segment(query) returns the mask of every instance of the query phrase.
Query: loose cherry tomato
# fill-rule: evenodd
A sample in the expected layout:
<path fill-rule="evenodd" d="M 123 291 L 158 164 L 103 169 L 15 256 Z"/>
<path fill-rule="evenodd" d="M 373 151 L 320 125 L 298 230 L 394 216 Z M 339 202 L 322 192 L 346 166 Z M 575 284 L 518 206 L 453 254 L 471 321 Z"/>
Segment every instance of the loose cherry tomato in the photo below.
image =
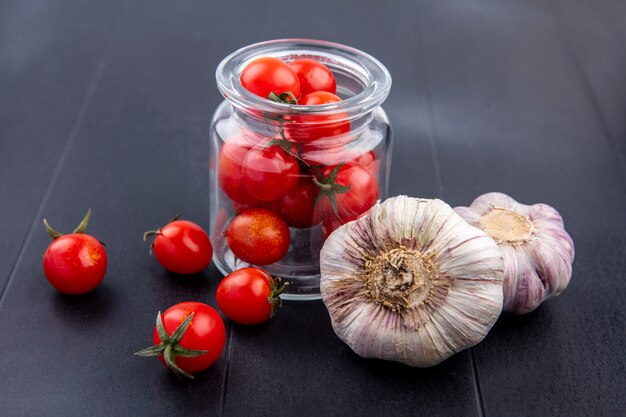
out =
<path fill-rule="evenodd" d="M 299 142 L 309 142 L 325 138 L 333 138 L 337 140 L 341 140 L 340 136 L 347 134 L 350 130 L 350 124 L 347 113 L 340 113 L 325 115 L 298 115 L 289 117 L 292 122 L 287 125 L 288 135 L 292 140 Z M 327 104 L 342 101 L 339 97 L 334 94 L 324 91 L 317 91 L 304 96 L 298 101 L 298 105 L 302 105 L 313 106 Z"/>
<path fill-rule="evenodd" d="M 318 176 L 318 183 L 321 189 L 322 197 L 318 199 L 315 211 L 316 218 L 323 219 L 333 215 L 343 223 L 356 219 L 360 215 L 368 211 L 375 203 L 379 197 L 379 188 L 374 174 L 364 167 L 350 163 L 323 168 Z"/>
<path fill-rule="evenodd" d="M 186 220 L 178 220 L 178 216 L 165 226 L 157 230 L 148 231 L 144 233 L 144 241 L 150 236 L 156 236 L 151 246 L 158 261 L 163 267 L 169 271 L 180 274 L 191 274 L 199 272 L 208 266 L 212 260 L 213 249 L 208 235 L 201 227 L 194 223 Z"/>
<path fill-rule="evenodd" d="M 289 63 L 296 73 L 300 83 L 300 91 L 303 96 L 316 91 L 326 91 L 333 94 L 336 94 L 336 82 L 332 73 L 326 65 L 312 59 L 304 58 L 300 58 Z"/>
<path fill-rule="evenodd" d="M 44 223 L 48 232 L 53 239 L 44 254 L 43 265 L 45 275 L 50 284 L 60 292 L 73 295 L 86 293 L 96 288 L 102 280 L 106 272 L 107 266 L 107 255 L 101 242 L 89 235 L 84 234 L 91 213 L 91 209 L 72 234 L 63 235 L 51 228 L 44 218 Z"/>
<path fill-rule="evenodd" d="M 254 208 L 243 211 L 232 220 L 227 232 L 228 245 L 236 257 L 251 264 L 260 265 L 267 265 L 279 261 L 287 253 L 290 242 L 289 227 L 277 214 L 270 210 L 261 208 Z"/>
<path fill-rule="evenodd" d="M 246 156 L 253 146 L 245 137 L 238 135 L 225 140 L 218 156 L 218 184 L 222 190 L 233 202 L 248 206 L 255 206 L 261 202 L 249 194 L 246 190 L 243 184 L 243 164 Z"/>
<path fill-rule="evenodd" d="M 301 176 L 296 186 L 280 199 L 273 203 L 272 208 L 290 227 L 303 228 L 308 228 L 317 223 L 314 220 L 314 208 L 315 200 L 319 192 L 319 187 L 314 184 L 311 176 Z"/>
<path fill-rule="evenodd" d="M 240 80 L 244 88 L 259 96 L 267 99 L 271 93 L 278 95 L 285 93 L 292 93 L 296 99 L 300 97 L 301 93 L 300 88 L 300 83 L 294 70 L 288 64 L 281 60 L 273 57 L 261 57 L 251 62 L 243 69 Z"/>
<path fill-rule="evenodd" d="M 289 154 L 278 145 L 266 147 L 253 149 L 248 152 L 244 161 L 242 181 L 246 191 L 253 197 L 258 200 L 265 201 L 274 201 L 288 193 L 298 183 L 299 168 L 298 163 L 295 157 Z"/>
<path fill-rule="evenodd" d="M 182 302 L 171 307 L 162 314 L 158 313 L 156 325 L 153 332 L 153 346 L 135 353 L 139 356 L 157 356 L 161 362 L 178 375 L 193 379 L 193 374 L 206 369 L 216 362 L 223 350 L 226 339 L 226 333 L 223 321 L 215 309 L 205 304 L 198 302 Z"/>
<path fill-rule="evenodd" d="M 274 279 L 266 272 L 257 268 L 249 267 L 232 272 L 223 279 L 218 286 L 216 296 L 219 307 L 228 318 L 240 324 L 252 325 L 261 323 L 274 316 L 276 305 L 280 305 L 281 301 L 279 297 L 287 286 L 278 287 Z"/>

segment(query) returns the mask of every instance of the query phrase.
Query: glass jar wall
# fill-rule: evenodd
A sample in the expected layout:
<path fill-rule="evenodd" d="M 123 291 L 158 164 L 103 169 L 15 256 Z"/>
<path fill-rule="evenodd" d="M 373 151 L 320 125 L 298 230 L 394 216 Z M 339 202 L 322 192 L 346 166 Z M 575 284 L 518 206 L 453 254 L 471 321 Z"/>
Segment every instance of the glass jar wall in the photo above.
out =
<path fill-rule="evenodd" d="M 258 266 L 289 284 L 282 298 L 291 299 L 319 299 L 319 254 L 325 239 L 336 228 L 363 215 L 377 200 L 386 198 L 392 139 L 389 121 L 381 105 L 389 93 L 391 78 L 385 67 L 372 57 L 360 51 L 343 45 L 315 40 L 287 39 L 255 44 L 236 51 L 221 61 L 216 73 L 218 87 L 225 98 L 214 114 L 211 125 L 211 236 L 214 246 L 214 262 L 223 274 L 248 266 Z M 279 58 L 287 62 L 300 58 L 309 58 L 323 63 L 331 70 L 336 80 L 339 102 L 314 106 L 306 106 L 274 102 L 255 95 L 243 88 L 239 80 L 243 68 L 254 59 L 267 56 Z M 263 246 L 250 246 L 260 235 Z"/>

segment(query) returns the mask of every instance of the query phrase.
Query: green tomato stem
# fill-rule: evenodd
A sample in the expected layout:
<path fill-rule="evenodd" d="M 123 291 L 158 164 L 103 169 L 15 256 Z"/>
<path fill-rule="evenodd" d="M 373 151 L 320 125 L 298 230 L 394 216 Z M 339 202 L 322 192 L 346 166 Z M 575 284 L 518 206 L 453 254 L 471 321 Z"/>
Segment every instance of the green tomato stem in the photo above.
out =
<path fill-rule="evenodd" d="M 43 222 L 47 232 L 52 238 L 54 240 L 55 240 L 63 235 L 62 234 L 51 227 L 45 218 L 44 217 Z"/>
<path fill-rule="evenodd" d="M 91 214 L 92 210 L 90 208 L 87 213 L 78 226 L 74 229 L 73 233 L 76 233 L 83 234 L 88 224 Z"/>
<path fill-rule="evenodd" d="M 182 321 L 170 336 L 167 332 L 162 321 L 161 311 L 157 313 L 156 326 L 157 332 L 161 341 L 159 344 L 147 348 L 134 353 L 135 355 L 144 357 L 153 356 L 158 356 L 163 355 L 165 361 L 168 367 L 178 376 L 183 376 L 190 379 L 194 379 L 194 376 L 181 369 L 176 363 L 176 356 L 189 357 L 196 357 L 207 353 L 207 350 L 198 350 L 185 348 L 179 344 L 190 325 L 195 313 L 192 313 Z"/>

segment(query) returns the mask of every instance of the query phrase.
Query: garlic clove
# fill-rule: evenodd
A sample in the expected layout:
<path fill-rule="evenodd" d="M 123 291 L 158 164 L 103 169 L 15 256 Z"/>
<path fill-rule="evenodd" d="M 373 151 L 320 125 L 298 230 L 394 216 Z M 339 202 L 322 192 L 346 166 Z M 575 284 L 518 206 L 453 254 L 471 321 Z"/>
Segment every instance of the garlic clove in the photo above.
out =
<path fill-rule="evenodd" d="M 563 292 L 571 279 L 572 267 L 575 252 L 572 239 L 565 230 L 562 218 L 554 208 L 545 204 L 523 205 L 504 193 L 487 193 L 475 199 L 469 207 L 456 207 L 455 211 L 470 224 L 483 230 L 492 237 L 501 249 L 504 262 L 504 311 L 520 314 L 527 313 L 534 310 L 544 301 L 557 296 Z"/>
<path fill-rule="evenodd" d="M 474 345 L 482 340 L 501 312 L 503 299 L 502 288 L 503 263 L 500 251 L 494 241 L 483 232 L 467 223 L 442 201 L 398 196 L 377 204 L 362 218 L 342 226 L 330 235 L 321 251 L 321 288 L 322 298 L 329 311 L 333 328 L 338 336 L 359 355 L 403 362 L 412 366 L 432 366 L 459 351 Z"/>

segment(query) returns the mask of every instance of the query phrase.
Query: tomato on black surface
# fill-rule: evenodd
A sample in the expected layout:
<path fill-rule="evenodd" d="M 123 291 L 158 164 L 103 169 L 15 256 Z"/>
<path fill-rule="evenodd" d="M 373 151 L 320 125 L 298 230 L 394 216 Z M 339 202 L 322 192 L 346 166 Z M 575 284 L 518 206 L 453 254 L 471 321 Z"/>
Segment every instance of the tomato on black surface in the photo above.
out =
<path fill-rule="evenodd" d="M 207 233 L 201 227 L 194 223 L 186 220 L 177 220 L 178 216 L 165 226 L 155 231 L 149 231 L 144 234 L 144 241 L 150 236 L 155 236 L 153 243 L 152 241 L 151 247 L 159 263 L 166 269 L 172 272 L 180 274 L 190 274 L 199 272 L 210 264 L 213 252 L 212 244 Z"/>
<path fill-rule="evenodd" d="M 249 267 L 237 270 L 227 275 L 219 284 L 216 293 L 217 303 L 224 314 L 230 319 L 241 324 L 252 325 L 261 323 L 272 317 L 275 312 L 276 305 L 280 305 L 280 295 L 286 287 L 278 287 L 277 282 L 266 272 L 258 268 Z"/>
<path fill-rule="evenodd" d="M 49 234 L 54 239 L 47 248 L 43 258 L 43 267 L 45 275 L 50 284 L 60 292 L 74 295 L 83 294 L 93 290 L 100 284 L 107 270 L 107 255 L 102 243 L 92 236 L 84 234 L 91 214 L 90 209 L 78 227 L 70 234 L 63 235 L 50 227 L 48 223 L 44 218 L 44 223 Z"/>
<path fill-rule="evenodd" d="M 161 362 L 178 375 L 193 378 L 193 374 L 208 368 L 216 362 L 223 350 L 226 340 L 226 333 L 223 321 L 215 309 L 203 303 L 197 302 L 182 302 L 171 307 L 164 312 L 157 315 L 157 322 L 153 332 L 153 346 L 134 353 L 139 356 L 157 356 Z"/>

